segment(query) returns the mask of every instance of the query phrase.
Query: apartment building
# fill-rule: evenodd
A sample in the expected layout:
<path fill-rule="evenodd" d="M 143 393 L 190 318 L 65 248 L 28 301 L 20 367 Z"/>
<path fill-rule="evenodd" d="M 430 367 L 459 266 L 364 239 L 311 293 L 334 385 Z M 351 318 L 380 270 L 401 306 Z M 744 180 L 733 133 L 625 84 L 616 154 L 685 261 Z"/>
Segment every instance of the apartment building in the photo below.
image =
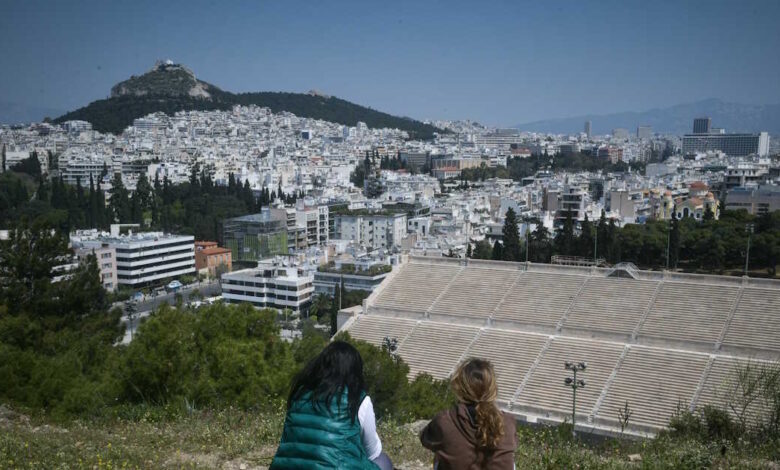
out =
<path fill-rule="evenodd" d="M 726 210 L 744 210 L 753 215 L 763 215 L 780 209 L 780 186 L 768 185 L 756 187 L 740 187 L 729 190 L 726 197 Z"/>
<path fill-rule="evenodd" d="M 314 274 L 314 280 L 315 292 L 334 295 L 339 288 L 342 282 L 346 291 L 357 290 L 372 291 L 377 288 L 392 270 L 391 265 L 381 264 L 366 265 L 356 264 L 339 263 L 327 266 L 322 266 Z"/>
<path fill-rule="evenodd" d="M 116 257 L 116 252 L 115 248 L 110 247 L 106 244 L 101 243 L 99 246 L 82 247 L 74 250 L 79 262 L 84 262 L 90 254 L 94 254 L 98 266 L 100 279 L 102 285 L 107 291 L 112 292 L 117 289 L 118 279 Z"/>
<path fill-rule="evenodd" d="M 228 273 L 222 275 L 222 297 L 228 303 L 238 304 L 247 302 L 258 308 L 288 309 L 298 313 L 307 307 L 310 302 L 314 292 L 314 276 L 305 272 L 298 266 L 286 266 L 275 259 L 260 261 L 256 268 L 245 269 Z"/>
<path fill-rule="evenodd" d="M 197 272 L 211 277 L 215 277 L 224 272 L 230 272 L 232 269 L 232 254 L 231 250 L 218 246 L 217 242 L 209 241 L 195 241 L 195 264 Z"/>
<path fill-rule="evenodd" d="M 194 237 L 190 235 L 176 235 L 159 232 L 121 233 L 122 228 L 134 228 L 138 225 L 122 225 L 116 224 L 111 226 L 111 232 L 107 233 L 94 230 L 77 232 L 70 237 L 74 249 L 84 248 L 88 249 L 109 248 L 115 250 L 117 280 L 116 285 L 134 287 L 139 287 L 161 283 L 167 279 L 195 273 L 194 244 Z"/>
<path fill-rule="evenodd" d="M 335 228 L 335 238 L 342 240 L 349 240 L 373 249 L 398 247 L 406 234 L 407 222 L 407 213 L 398 213 L 386 211 L 375 212 L 363 211 L 349 211 L 333 215 Z"/>

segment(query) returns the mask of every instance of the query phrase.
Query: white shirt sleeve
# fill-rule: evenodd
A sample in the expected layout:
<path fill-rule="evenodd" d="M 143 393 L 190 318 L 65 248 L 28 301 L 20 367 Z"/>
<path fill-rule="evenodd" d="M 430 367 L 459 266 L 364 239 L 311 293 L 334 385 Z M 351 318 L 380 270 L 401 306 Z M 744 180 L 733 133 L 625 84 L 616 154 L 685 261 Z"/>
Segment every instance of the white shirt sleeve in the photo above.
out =
<path fill-rule="evenodd" d="M 382 445 L 376 430 L 376 421 L 372 403 L 370 397 L 366 396 L 359 407 L 358 414 L 358 418 L 361 428 L 361 433 L 364 449 L 370 460 L 376 459 L 382 453 Z"/>

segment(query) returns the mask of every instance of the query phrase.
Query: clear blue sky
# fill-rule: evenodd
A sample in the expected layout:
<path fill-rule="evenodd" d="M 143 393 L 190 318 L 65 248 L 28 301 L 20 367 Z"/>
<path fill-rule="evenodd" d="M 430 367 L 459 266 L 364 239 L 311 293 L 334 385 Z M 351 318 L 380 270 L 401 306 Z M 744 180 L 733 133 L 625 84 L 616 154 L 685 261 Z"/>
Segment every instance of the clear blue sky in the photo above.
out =
<path fill-rule="evenodd" d="M 305 91 L 314 88 L 376 109 L 417 118 L 472 118 L 491 125 L 509 125 L 538 119 L 629 110 L 642 110 L 712 97 L 730 101 L 759 104 L 780 103 L 780 0 L 708 1 L 568 1 L 500 2 L 447 0 L 323 2 L 303 1 L 200 2 L 140 1 L 0 1 L 0 101 L 70 110 L 107 95 L 112 84 L 150 69 L 156 59 L 168 58 L 191 67 L 198 77 L 229 91 Z"/>

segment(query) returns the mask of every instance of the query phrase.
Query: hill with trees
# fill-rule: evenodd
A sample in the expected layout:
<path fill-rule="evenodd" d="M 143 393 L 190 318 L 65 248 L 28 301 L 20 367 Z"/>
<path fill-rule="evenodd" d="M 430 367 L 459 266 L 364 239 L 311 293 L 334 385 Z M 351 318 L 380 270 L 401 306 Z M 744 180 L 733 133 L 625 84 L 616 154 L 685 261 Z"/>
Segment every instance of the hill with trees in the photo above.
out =
<path fill-rule="evenodd" d="M 412 139 L 432 139 L 434 132 L 445 132 L 436 127 L 409 118 L 395 116 L 338 98 L 317 93 L 264 92 L 232 93 L 200 80 L 187 68 L 178 64 L 158 63 L 152 70 L 140 76 L 134 76 L 113 86 L 110 98 L 95 101 L 83 107 L 60 116 L 53 121 L 59 123 L 71 120 L 82 120 L 90 122 L 95 130 L 117 134 L 132 124 L 134 119 L 158 112 L 171 115 L 179 111 L 227 110 L 236 105 L 253 105 L 270 108 L 274 112 L 286 111 L 302 117 L 324 120 L 350 126 L 363 122 L 370 128 L 396 128 L 407 132 Z"/>

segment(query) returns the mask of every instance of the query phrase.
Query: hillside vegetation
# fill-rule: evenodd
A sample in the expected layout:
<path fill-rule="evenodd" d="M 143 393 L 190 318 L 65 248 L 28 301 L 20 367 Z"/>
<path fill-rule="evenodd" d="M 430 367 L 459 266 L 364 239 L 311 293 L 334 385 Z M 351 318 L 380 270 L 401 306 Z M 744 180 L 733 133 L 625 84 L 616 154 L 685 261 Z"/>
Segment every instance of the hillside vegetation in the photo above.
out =
<path fill-rule="evenodd" d="M 279 337 L 286 315 L 270 310 L 258 310 L 248 305 L 214 305 L 201 308 L 188 308 L 179 297 L 176 306 L 164 306 L 144 320 L 129 345 L 118 344 L 124 333 L 120 323 L 121 309 L 112 308 L 99 280 L 97 260 L 92 256 L 62 280 L 53 283 L 52 272 L 68 252 L 67 238 L 42 220 L 30 226 L 19 225 L 0 244 L 0 468 L 264 468 L 272 459 L 283 425 L 284 405 L 292 377 L 331 340 L 318 323 L 330 323 L 334 311 L 319 304 L 317 315 L 300 321 L 301 337 L 289 343 Z M 655 439 L 642 441 L 612 439 L 596 441 L 586 434 L 572 440 L 569 425 L 550 428 L 518 428 L 517 468 L 686 468 L 775 468 L 780 458 L 780 367 L 743 382 L 752 390 L 742 398 L 767 404 L 764 418 L 749 422 L 735 419 L 728 409 L 705 408 L 694 413 L 681 411 L 670 421 L 670 430 Z M 354 340 L 342 333 L 337 338 L 352 342 L 362 355 L 367 388 L 374 404 L 384 448 L 400 468 L 428 469 L 431 457 L 416 441 L 420 424 L 455 401 L 447 383 L 423 374 L 409 381 L 409 366 L 390 350 Z M 641 455 L 641 464 L 627 462 L 633 454 Z"/>
<path fill-rule="evenodd" d="M 176 65 L 158 65 L 150 71 L 140 76 L 135 76 L 114 86 L 110 98 L 95 101 L 83 107 L 60 116 L 54 121 L 59 123 L 71 120 L 82 120 L 90 122 L 97 131 L 118 134 L 133 123 L 134 119 L 158 112 L 171 115 L 178 111 L 193 110 L 226 110 L 237 104 L 267 107 L 276 112 L 286 111 L 302 117 L 324 120 L 350 126 L 363 122 L 370 128 L 396 128 L 407 132 L 412 139 L 432 139 L 434 132 L 444 132 L 433 126 L 408 118 L 395 116 L 337 98 L 323 95 L 281 92 L 231 93 L 198 79 L 186 68 Z"/>

